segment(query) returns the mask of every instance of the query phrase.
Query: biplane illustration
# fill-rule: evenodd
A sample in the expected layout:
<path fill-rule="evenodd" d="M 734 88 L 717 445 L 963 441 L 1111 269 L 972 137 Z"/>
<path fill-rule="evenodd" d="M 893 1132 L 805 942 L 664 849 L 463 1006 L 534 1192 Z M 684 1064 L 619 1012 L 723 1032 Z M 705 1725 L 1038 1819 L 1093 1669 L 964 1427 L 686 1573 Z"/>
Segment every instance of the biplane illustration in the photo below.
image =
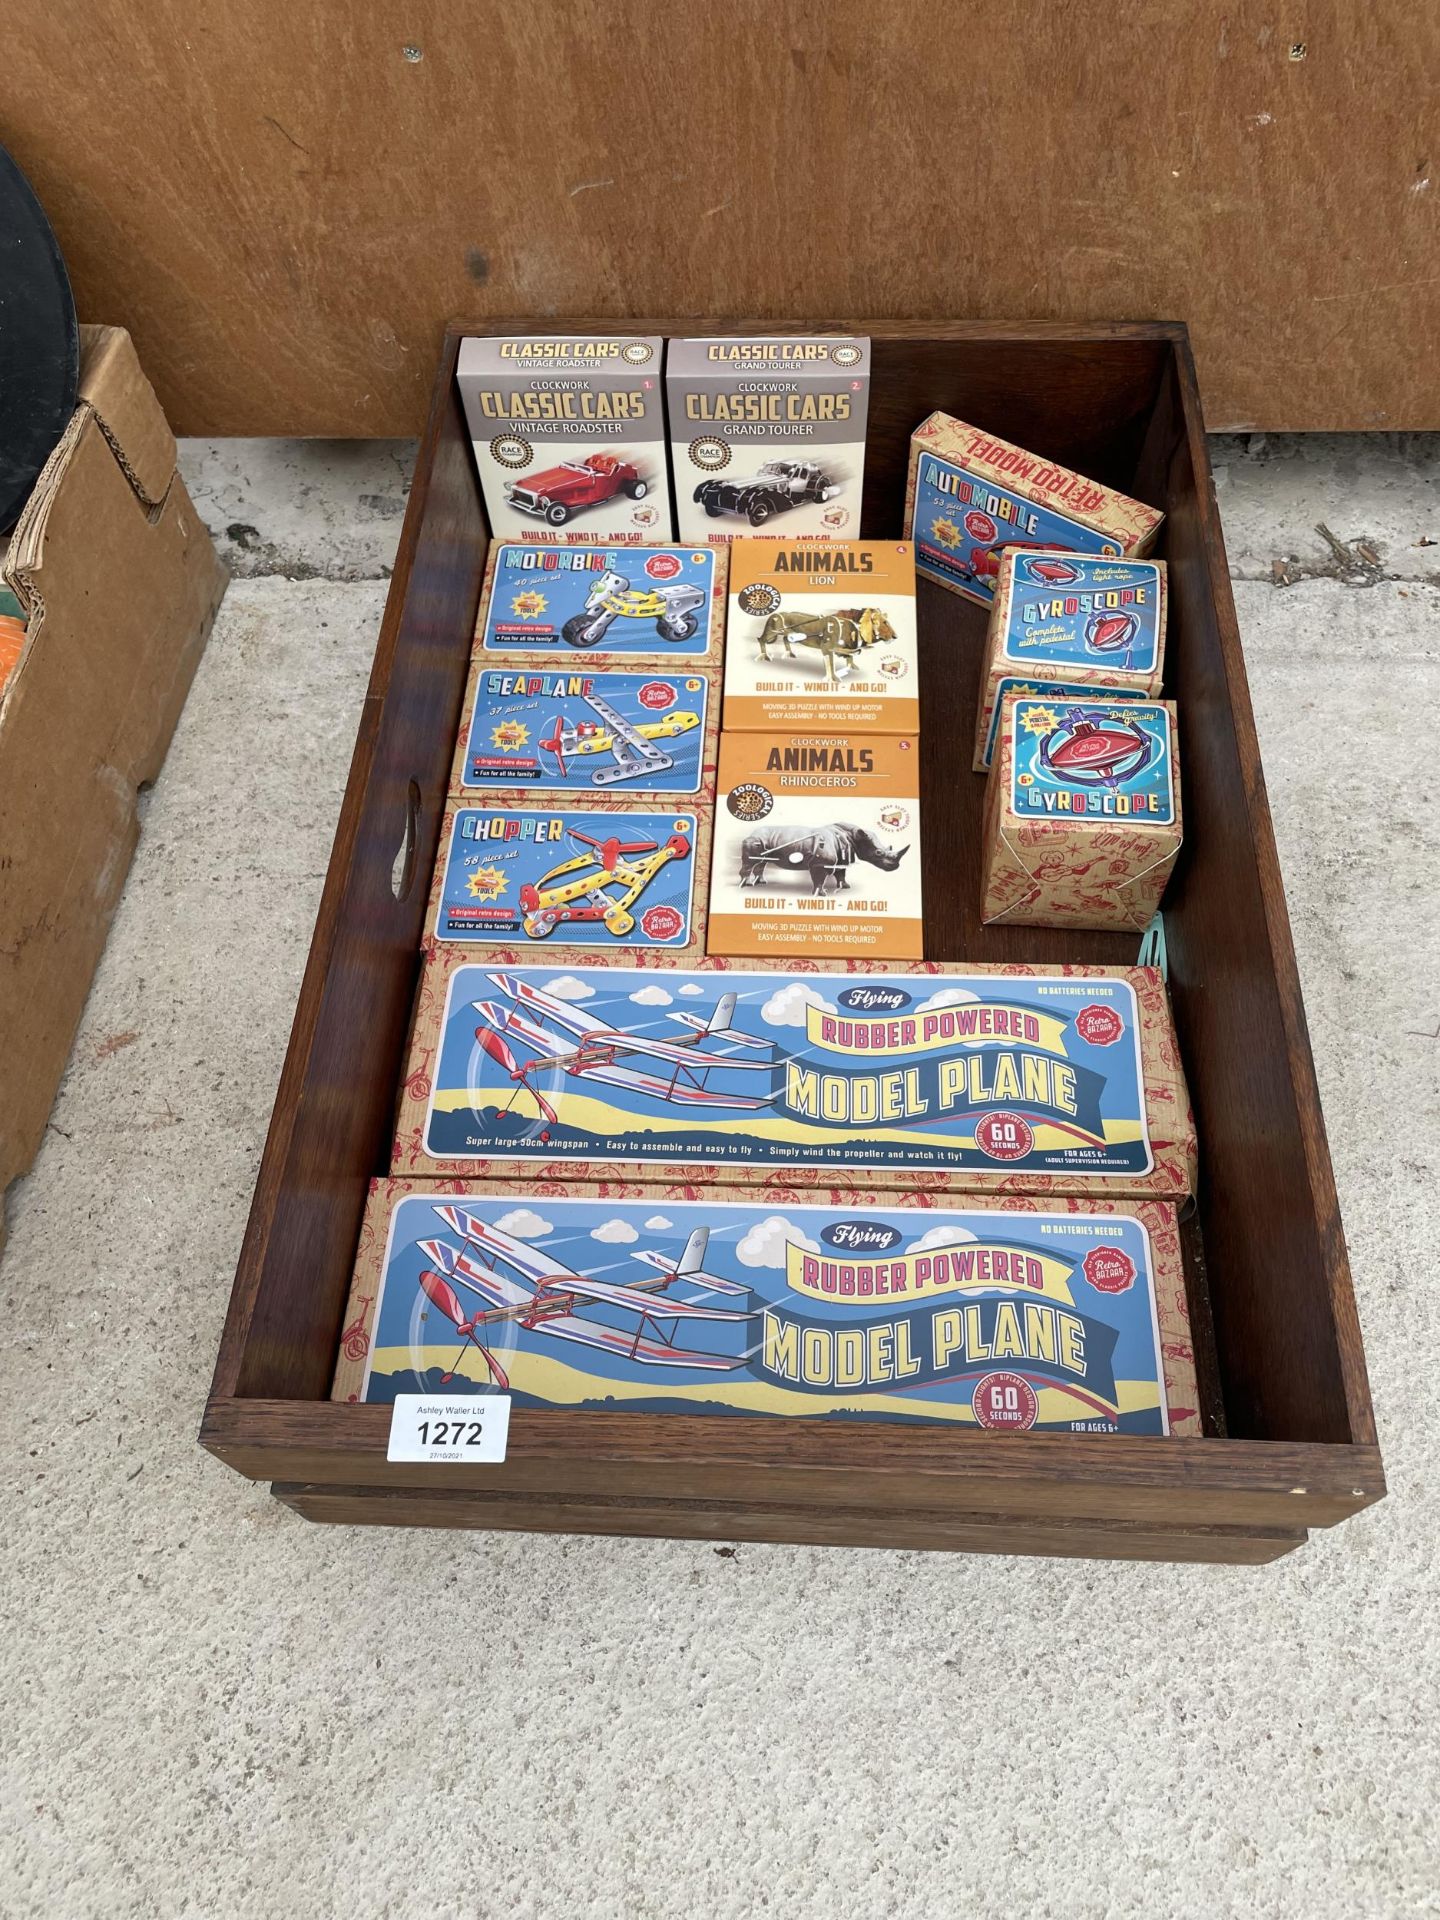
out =
<path fill-rule="evenodd" d="M 460 1243 L 458 1248 L 440 1237 L 417 1243 L 428 1264 L 417 1280 L 426 1299 L 453 1323 L 462 1345 L 441 1384 L 452 1381 L 468 1349 L 479 1351 L 494 1386 L 507 1391 L 510 1379 L 486 1333 L 507 1323 L 557 1339 L 597 1348 L 642 1365 L 732 1371 L 745 1363 L 749 1353 L 711 1353 L 675 1345 L 678 1328 L 698 1322 L 746 1323 L 755 1317 L 751 1310 L 711 1304 L 708 1295 L 746 1296 L 747 1288 L 704 1270 L 709 1228 L 695 1228 L 678 1259 L 650 1249 L 638 1249 L 632 1257 L 654 1270 L 622 1285 L 590 1279 L 455 1204 L 435 1205 L 434 1212 Z M 474 1296 L 479 1304 L 471 1309 L 456 1289 Z M 611 1324 L 614 1318 L 633 1319 L 633 1327 Z M 609 1312 L 611 1321 L 594 1316 Z"/>
<path fill-rule="evenodd" d="M 624 842 L 614 835 L 602 839 L 571 827 L 566 836 L 574 844 L 587 850 L 553 867 L 535 882 L 525 882 L 518 895 L 526 935 L 534 939 L 546 938 L 557 926 L 601 922 L 614 937 L 624 938 L 636 927 L 631 909 L 669 863 L 690 857 L 691 843 L 687 835 L 677 829 L 663 842 L 652 839 Z"/>
<path fill-rule="evenodd" d="M 504 1118 L 522 1092 L 530 1095 L 546 1125 L 538 1137 L 548 1142 L 548 1127 L 558 1121 L 557 1109 L 535 1083 L 536 1077 L 552 1071 L 589 1083 L 602 1083 L 650 1096 L 666 1104 L 697 1105 L 732 1111 L 753 1111 L 773 1104 L 779 1091 L 756 1094 L 726 1092 L 708 1086 L 708 1076 L 714 1071 L 774 1074 L 773 1043 L 731 1027 L 738 998 L 734 990 L 722 993 L 708 1019 L 688 1010 L 671 1011 L 667 1018 L 692 1030 L 688 1037 L 673 1040 L 620 1031 L 519 976 L 498 971 L 488 976 L 509 1004 L 489 1000 L 472 1002 L 483 1023 L 474 1030 L 478 1046 L 508 1074 L 516 1089 L 498 1117 Z M 523 1060 L 510 1043 L 516 1037 L 539 1051 Z M 630 1055 L 655 1064 L 654 1072 L 620 1063 Z M 746 1059 L 739 1049 L 764 1051 L 765 1060 Z"/>
<path fill-rule="evenodd" d="M 614 764 L 596 768 L 591 776 L 592 786 L 607 787 L 645 775 L 655 776 L 673 769 L 675 758 L 653 743 L 691 732 L 701 724 L 697 713 L 679 708 L 654 721 L 629 722 L 605 699 L 592 694 L 583 696 L 588 706 L 597 714 L 597 720 L 572 723 L 557 713 L 546 736 L 539 741 L 540 749 L 555 756 L 560 778 L 566 777 L 566 759 L 597 755 L 611 755 Z"/>

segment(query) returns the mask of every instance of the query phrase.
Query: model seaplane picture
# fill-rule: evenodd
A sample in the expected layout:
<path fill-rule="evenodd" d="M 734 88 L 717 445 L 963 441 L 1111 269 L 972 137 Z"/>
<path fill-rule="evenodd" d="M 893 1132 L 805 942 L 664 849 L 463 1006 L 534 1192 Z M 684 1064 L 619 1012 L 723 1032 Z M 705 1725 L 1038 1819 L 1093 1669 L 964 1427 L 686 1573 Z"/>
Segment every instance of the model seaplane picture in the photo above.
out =
<path fill-rule="evenodd" d="M 679 1038 L 619 1030 L 541 987 L 525 975 L 497 972 L 488 975 L 500 997 L 472 1002 L 481 1019 L 473 1034 L 478 1052 L 501 1071 L 508 1089 L 496 1118 L 503 1121 L 523 1097 L 533 1104 L 543 1124 L 537 1138 L 546 1143 L 558 1118 L 554 1093 L 542 1084 L 552 1077 L 564 1084 L 611 1086 L 668 1105 L 703 1107 L 730 1112 L 752 1111 L 772 1105 L 775 1091 L 725 1091 L 709 1084 L 712 1073 L 774 1076 L 773 1044 L 732 1027 L 738 996 L 733 990 L 722 992 L 708 1018 L 686 1009 L 670 1011 L 667 1019 L 690 1030 Z M 762 1060 L 746 1057 L 751 1050 L 765 1054 Z"/>
<path fill-rule="evenodd" d="M 461 767 L 461 786 L 489 791 L 501 786 L 531 786 L 549 791 L 584 792 L 624 785 L 656 794 L 690 794 L 700 791 L 709 684 L 702 672 L 531 669 L 485 668 L 477 677 Z"/>
<path fill-rule="evenodd" d="M 606 761 L 591 772 L 590 784 L 600 789 L 643 778 L 653 781 L 676 766 L 675 756 L 656 744 L 691 732 L 700 726 L 700 714 L 687 709 L 672 709 L 655 720 L 631 721 L 601 695 L 592 693 L 581 697 L 595 718 L 575 720 L 557 711 L 539 745 L 543 752 L 553 756 L 561 780 L 567 778 L 568 762 L 581 757 L 598 757 Z"/>

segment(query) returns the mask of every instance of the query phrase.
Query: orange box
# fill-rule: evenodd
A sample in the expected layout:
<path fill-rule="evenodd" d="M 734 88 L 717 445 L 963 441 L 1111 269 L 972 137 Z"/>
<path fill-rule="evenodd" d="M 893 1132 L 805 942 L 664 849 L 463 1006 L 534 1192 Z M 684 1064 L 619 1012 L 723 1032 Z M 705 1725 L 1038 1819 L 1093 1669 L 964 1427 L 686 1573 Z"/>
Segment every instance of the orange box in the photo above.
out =
<path fill-rule="evenodd" d="M 721 737 L 711 882 L 708 952 L 713 955 L 782 958 L 913 960 L 923 958 L 919 809 L 919 750 L 913 737 L 728 733 Z"/>
<path fill-rule="evenodd" d="M 1175 706 L 1169 702 L 1107 699 L 1077 691 L 1069 698 L 1051 699 L 1013 692 L 1003 699 L 982 827 L 983 921 L 1144 931 L 1157 909 L 1182 844 L 1183 828 Z"/>
<path fill-rule="evenodd" d="M 731 549 L 724 682 L 724 726 L 728 731 L 915 734 L 920 726 L 914 549 L 906 542 L 738 540 Z"/>

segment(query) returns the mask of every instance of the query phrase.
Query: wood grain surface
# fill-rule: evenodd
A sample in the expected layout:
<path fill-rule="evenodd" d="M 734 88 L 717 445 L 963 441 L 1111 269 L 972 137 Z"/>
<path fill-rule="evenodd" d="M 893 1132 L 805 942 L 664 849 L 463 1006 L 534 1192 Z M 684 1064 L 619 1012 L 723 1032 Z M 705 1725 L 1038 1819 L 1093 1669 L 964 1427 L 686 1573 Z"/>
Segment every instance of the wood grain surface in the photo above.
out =
<path fill-rule="evenodd" d="M 1043 1521 L 982 1514 L 855 1508 L 822 1509 L 771 1502 L 641 1500 L 467 1493 L 450 1489 L 343 1488 L 279 1482 L 273 1489 L 276 1498 L 306 1519 L 323 1524 L 453 1528 L 818 1545 L 878 1545 L 898 1549 L 1242 1565 L 1266 1564 L 1306 1542 L 1300 1530 L 1151 1524 L 1127 1520 L 1104 1522 L 1058 1518 Z"/>
<path fill-rule="evenodd" d="M 1257 0 L 1075 0 L 1065 7 L 990 10 L 914 0 L 733 0 L 723 8 L 648 0 L 417 0 L 398 8 L 170 0 L 62 0 L 22 11 L 7 37 L 7 141 L 44 200 L 66 252 L 82 313 L 129 326 L 177 432 L 371 435 L 418 432 L 443 321 L 456 313 L 483 330 L 498 315 L 762 314 L 816 324 L 837 313 L 1084 320 L 1116 315 L 1172 315 L 1189 320 L 1212 427 L 1440 428 L 1440 389 L 1428 350 L 1440 320 L 1440 137 L 1436 130 L 1440 9 L 1403 0 L 1299 0 L 1283 13 Z"/>

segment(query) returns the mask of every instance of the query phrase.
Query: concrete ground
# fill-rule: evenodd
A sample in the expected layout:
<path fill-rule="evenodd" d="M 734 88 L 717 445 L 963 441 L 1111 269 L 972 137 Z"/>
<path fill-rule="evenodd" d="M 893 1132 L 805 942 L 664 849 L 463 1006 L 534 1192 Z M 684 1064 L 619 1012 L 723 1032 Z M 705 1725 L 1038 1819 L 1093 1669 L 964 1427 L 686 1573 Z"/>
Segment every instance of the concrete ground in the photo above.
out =
<path fill-rule="evenodd" d="M 1440 1195 L 1440 823 L 1431 753 L 1440 686 L 1440 452 L 1433 440 L 1255 439 L 1214 443 L 1236 589 L 1392 1491 L 1389 1500 L 1271 1569 L 1228 1571 L 792 1549 L 309 1528 L 198 1450 L 194 1441 L 316 907 L 405 496 L 412 449 L 400 445 L 189 444 L 184 469 L 237 574 L 148 814 L 133 871 L 38 1165 L 10 1198 L 11 1239 L 1 1267 L 0 1435 L 13 1486 L 1 1566 L 0 1914 L 7 1916 L 598 1916 L 746 1920 L 753 1916 L 1377 1916 L 1440 1912 L 1436 1480 Z"/>

